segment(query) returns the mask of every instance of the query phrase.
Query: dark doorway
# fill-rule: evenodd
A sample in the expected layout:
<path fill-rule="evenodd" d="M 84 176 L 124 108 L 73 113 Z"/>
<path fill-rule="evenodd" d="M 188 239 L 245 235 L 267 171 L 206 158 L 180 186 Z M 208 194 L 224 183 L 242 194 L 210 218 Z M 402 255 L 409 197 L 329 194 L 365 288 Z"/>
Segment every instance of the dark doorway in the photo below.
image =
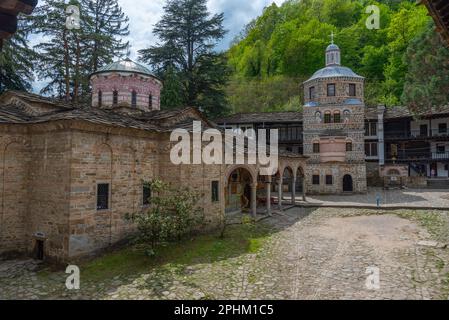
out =
<path fill-rule="evenodd" d="M 353 180 L 351 176 L 349 175 L 345 175 L 343 178 L 343 191 L 346 192 L 353 192 Z"/>
<path fill-rule="evenodd" d="M 43 260 L 44 258 L 44 241 L 42 240 L 36 240 L 35 249 L 35 258 L 39 260 Z"/>

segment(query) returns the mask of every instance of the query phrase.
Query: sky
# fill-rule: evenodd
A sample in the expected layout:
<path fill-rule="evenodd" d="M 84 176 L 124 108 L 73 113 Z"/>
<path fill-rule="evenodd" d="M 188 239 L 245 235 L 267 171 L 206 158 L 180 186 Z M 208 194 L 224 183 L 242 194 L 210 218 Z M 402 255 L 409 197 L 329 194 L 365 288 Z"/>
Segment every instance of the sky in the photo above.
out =
<path fill-rule="evenodd" d="M 130 20 L 130 35 L 128 39 L 131 45 L 131 59 L 136 59 L 138 50 L 149 47 L 150 45 L 155 44 L 157 40 L 152 33 L 153 26 L 159 21 L 163 13 L 163 7 L 166 0 L 117 0 Z M 240 32 L 251 20 L 261 15 L 264 8 L 274 2 L 280 5 L 285 0 L 209 0 L 208 5 L 209 11 L 213 14 L 223 12 L 225 17 L 224 26 L 229 32 L 217 47 L 220 50 L 226 50 L 232 41 Z"/>
<path fill-rule="evenodd" d="M 166 0 L 118 0 L 124 12 L 129 18 L 129 27 L 130 35 L 124 39 L 130 42 L 130 58 L 137 61 L 138 55 L 138 50 L 149 47 L 157 42 L 157 38 L 153 35 L 152 31 L 154 26 L 161 18 L 163 14 L 163 8 Z M 224 27 L 228 32 L 223 40 L 217 46 L 217 50 L 224 50 L 228 49 L 232 41 L 243 29 L 250 21 L 262 14 L 264 8 L 274 3 L 280 5 L 286 0 L 208 0 L 208 7 L 211 14 L 224 13 Z M 45 85 L 46 81 L 41 81 L 37 80 L 33 85 L 33 91 L 37 93 Z M 41 40 L 39 36 L 31 39 L 31 44 L 35 45 Z"/>

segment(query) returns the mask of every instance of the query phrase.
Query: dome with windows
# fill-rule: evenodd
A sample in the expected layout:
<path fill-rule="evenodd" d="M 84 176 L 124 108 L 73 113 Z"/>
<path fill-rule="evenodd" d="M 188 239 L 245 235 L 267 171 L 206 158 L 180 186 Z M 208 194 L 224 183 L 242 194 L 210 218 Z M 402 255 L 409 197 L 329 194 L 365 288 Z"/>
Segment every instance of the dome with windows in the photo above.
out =
<path fill-rule="evenodd" d="M 313 74 L 308 80 L 304 82 L 304 105 L 307 107 L 314 107 L 332 104 L 351 105 L 363 105 L 364 78 L 353 71 L 349 68 L 341 65 L 341 55 L 340 48 L 332 42 L 326 49 L 325 56 L 326 66 Z"/>
<path fill-rule="evenodd" d="M 146 112 L 156 110 L 160 110 L 160 95 L 162 88 L 162 82 L 150 72 L 150 70 L 142 65 L 135 62 L 128 58 L 114 62 L 101 68 L 97 71 L 91 74 L 90 80 L 92 88 L 92 106 L 102 108 L 124 108 L 126 105 L 128 109 L 132 109 L 136 111 L 142 111 Z"/>

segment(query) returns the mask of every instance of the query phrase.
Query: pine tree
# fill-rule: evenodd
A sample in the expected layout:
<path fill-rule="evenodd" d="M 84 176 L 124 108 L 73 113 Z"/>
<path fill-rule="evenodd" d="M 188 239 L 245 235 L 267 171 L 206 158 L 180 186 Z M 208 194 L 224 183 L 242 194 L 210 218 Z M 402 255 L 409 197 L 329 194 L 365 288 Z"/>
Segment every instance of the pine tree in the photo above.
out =
<path fill-rule="evenodd" d="M 114 58 L 123 56 L 127 51 L 129 47 L 129 42 L 124 42 L 121 38 L 129 35 L 129 29 L 128 18 L 124 13 L 116 0 L 80 0 L 86 19 L 86 33 L 88 34 L 86 43 L 85 43 L 89 58 L 88 65 L 92 72 L 97 71 L 102 66 L 106 64 L 111 63 Z"/>
<path fill-rule="evenodd" d="M 50 94 L 74 103 L 85 102 L 89 100 L 90 89 L 88 80 L 90 74 L 106 63 L 110 63 L 116 57 L 122 56 L 129 46 L 128 42 L 124 43 L 120 38 L 128 34 L 127 18 L 123 13 L 116 0 L 72 0 L 67 4 L 62 0 L 45 0 L 42 6 L 38 7 L 34 16 L 34 29 L 43 36 L 44 41 L 36 46 L 40 54 L 38 65 L 38 75 L 41 80 L 49 81 L 40 93 Z M 80 10 L 80 29 L 67 29 L 66 24 L 67 13 L 66 9 L 69 4 L 78 6 Z"/>
<path fill-rule="evenodd" d="M 224 57 L 213 50 L 218 41 L 222 39 L 226 32 L 223 27 L 223 14 L 210 15 L 207 9 L 207 0 L 168 0 L 164 10 L 164 15 L 154 28 L 154 32 L 161 42 L 149 48 L 139 51 L 140 60 L 151 64 L 159 75 L 164 75 L 169 67 L 173 67 L 180 78 L 183 85 L 184 104 L 201 108 L 208 116 L 215 116 L 226 112 L 226 105 L 223 92 L 227 77 L 227 69 Z"/>
<path fill-rule="evenodd" d="M 411 43 L 404 58 L 408 63 L 408 68 L 406 76 L 402 98 L 403 103 L 408 106 L 417 113 L 428 112 L 433 108 L 437 109 L 447 104 L 449 100 L 449 49 L 445 46 L 440 37 L 434 30 L 434 24 L 430 23 L 427 29 Z"/>
<path fill-rule="evenodd" d="M 33 49 L 28 46 L 28 36 L 30 32 L 30 26 L 29 19 L 25 17 L 19 17 L 18 26 L 18 30 L 12 38 L 5 40 L 4 39 L 2 51 L 0 53 L 0 94 L 7 89 L 20 90 L 26 91 L 31 89 L 31 83 L 33 80 L 33 62 L 36 57 L 36 54 Z"/>
<path fill-rule="evenodd" d="M 172 109 L 182 107 L 184 99 L 182 95 L 183 91 L 183 87 L 178 75 L 173 67 L 168 67 L 163 77 L 164 79 L 164 84 L 163 88 L 161 92 L 161 109 Z"/>

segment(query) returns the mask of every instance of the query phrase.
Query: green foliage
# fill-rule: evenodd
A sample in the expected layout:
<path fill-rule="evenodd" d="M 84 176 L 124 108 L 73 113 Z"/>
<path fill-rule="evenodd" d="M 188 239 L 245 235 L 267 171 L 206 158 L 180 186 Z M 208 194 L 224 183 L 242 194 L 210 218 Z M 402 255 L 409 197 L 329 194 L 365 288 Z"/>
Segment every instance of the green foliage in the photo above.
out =
<path fill-rule="evenodd" d="M 33 23 L 33 32 L 42 37 L 41 42 L 37 44 L 35 48 L 39 54 L 35 70 L 40 80 L 47 81 L 46 86 L 42 88 L 41 93 L 55 96 L 75 103 L 88 101 L 90 96 L 89 75 L 105 64 L 112 62 L 113 58 L 122 57 L 128 48 L 129 44 L 122 41 L 120 37 L 128 35 L 128 19 L 122 11 L 116 0 L 71 0 L 67 3 L 63 0 L 44 0 L 35 10 L 32 15 Z M 66 29 L 66 23 L 67 14 L 66 9 L 69 4 L 78 6 L 80 11 L 80 29 Z"/>
<path fill-rule="evenodd" d="M 232 112 L 252 112 L 285 111 L 294 111 L 300 110 L 302 103 L 302 93 L 298 84 L 305 80 L 305 78 L 301 79 L 282 76 L 274 76 L 261 79 L 234 78 L 228 85 L 227 90 L 228 100 L 233 108 Z"/>
<path fill-rule="evenodd" d="M 402 99 L 403 103 L 410 106 L 415 112 L 427 111 L 433 107 L 437 108 L 446 104 L 449 100 L 449 50 L 442 42 L 438 34 L 435 33 L 433 25 L 429 24 L 427 30 L 413 41 L 409 47 L 405 56 L 405 61 L 412 61 L 408 65 L 408 67 Z"/>
<path fill-rule="evenodd" d="M 174 109 L 182 107 L 183 103 L 185 99 L 182 94 L 183 90 L 181 79 L 176 71 L 173 67 L 168 67 L 163 76 L 164 84 L 163 88 L 161 92 L 161 109 Z"/>
<path fill-rule="evenodd" d="M 334 32 L 336 42 L 342 50 L 342 64 L 349 67 L 366 78 L 366 103 L 375 105 L 381 103 L 392 105 L 399 103 L 404 87 L 404 82 L 410 61 L 403 58 L 410 43 L 425 30 L 425 26 L 431 21 L 424 6 L 417 6 L 415 1 L 331 0 L 289 0 L 279 7 L 274 4 L 266 8 L 262 15 L 248 25 L 242 35 L 233 45 L 228 52 L 228 61 L 233 73 L 233 81 L 229 84 L 228 93 L 230 92 L 229 102 L 233 111 L 266 111 L 274 109 L 284 109 L 287 101 L 297 99 L 302 79 L 307 79 L 317 70 L 324 67 L 324 50 L 330 42 L 330 33 Z M 283 94 L 282 101 L 274 102 L 248 104 L 248 96 L 255 97 L 260 95 L 260 85 L 278 77 L 289 78 L 296 82 L 297 91 Z M 370 30 L 366 28 L 366 20 L 369 15 L 364 10 L 371 3 L 380 7 L 380 30 Z M 266 87 L 263 96 L 267 97 L 276 96 L 277 87 Z M 245 80 L 252 84 L 247 85 Z"/>
<path fill-rule="evenodd" d="M 187 188 L 176 188 L 157 179 L 151 182 L 146 182 L 146 185 L 152 190 L 151 205 L 147 210 L 127 215 L 127 219 L 136 223 L 138 230 L 137 242 L 149 246 L 147 252 L 150 256 L 155 254 L 154 250 L 157 245 L 172 240 L 179 240 L 200 226 L 204 219 L 203 212 L 197 205 L 200 196 L 195 192 Z"/>
<path fill-rule="evenodd" d="M 10 39 L 4 40 L 3 47 L 0 53 L 0 95 L 5 89 L 18 90 L 29 90 L 31 87 L 31 81 L 33 81 L 33 75 L 30 71 L 33 67 L 33 62 L 36 57 L 36 53 L 28 44 L 27 38 L 30 32 L 30 19 L 19 16 L 18 27 L 17 33 Z"/>
<path fill-rule="evenodd" d="M 214 47 L 224 36 L 226 32 L 223 27 L 224 14 L 209 15 L 206 0 L 168 0 L 164 8 L 164 14 L 161 20 L 155 25 L 154 32 L 161 42 L 148 48 L 139 51 L 141 61 L 150 63 L 159 75 L 165 80 L 165 76 L 170 75 L 169 71 L 174 72 L 182 85 L 182 92 L 178 97 L 183 99 L 183 104 L 196 107 L 202 110 L 209 116 L 218 116 L 226 112 L 226 102 L 224 90 L 228 75 L 227 63 L 223 55 L 214 51 Z M 169 101 L 168 92 L 165 99 Z"/>

